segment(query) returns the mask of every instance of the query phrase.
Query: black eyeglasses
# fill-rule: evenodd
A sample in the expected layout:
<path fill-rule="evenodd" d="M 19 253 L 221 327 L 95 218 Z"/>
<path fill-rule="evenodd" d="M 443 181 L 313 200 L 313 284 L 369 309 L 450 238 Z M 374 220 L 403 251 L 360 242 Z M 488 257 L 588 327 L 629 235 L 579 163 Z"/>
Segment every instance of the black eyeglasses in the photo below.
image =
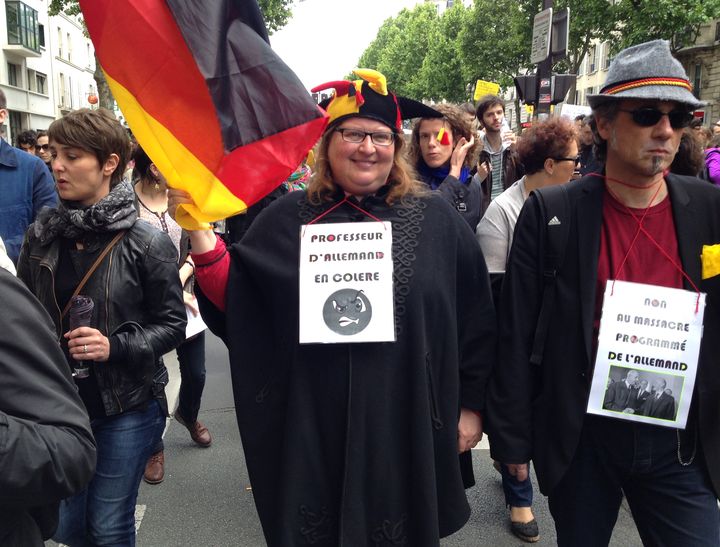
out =
<path fill-rule="evenodd" d="M 634 123 L 642 127 L 651 127 L 655 125 L 661 120 L 663 116 L 667 115 L 672 129 L 679 129 L 687 127 L 694 118 L 693 113 L 685 110 L 673 110 L 666 113 L 654 107 L 644 107 L 634 110 L 624 110 L 620 109 L 621 112 L 625 112 L 631 114 Z"/>
<path fill-rule="evenodd" d="M 45 144 L 41 145 L 36 145 L 35 148 L 36 150 L 40 150 L 47 151 L 49 148 L 49 144 Z"/>
<path fill-rule="evenodd" d="M 336 128 L 335 131 L 340 133 L 344 141 L 356 144 L 362 143 L 369 135 L 373 144 L 379 146 L 389 146 L 395 141 L 395 134 L 391 132 L 368 132 L 356 129 L 348 128 Z"/>
<path fill-rule="evenodd" d="M 556 161 L 570 161 L 577 165 L 581 162 L 581 158 L 579 154 L 578 156 L 574 157 L 552 157 L 551 159 L 555 160 Z"/>

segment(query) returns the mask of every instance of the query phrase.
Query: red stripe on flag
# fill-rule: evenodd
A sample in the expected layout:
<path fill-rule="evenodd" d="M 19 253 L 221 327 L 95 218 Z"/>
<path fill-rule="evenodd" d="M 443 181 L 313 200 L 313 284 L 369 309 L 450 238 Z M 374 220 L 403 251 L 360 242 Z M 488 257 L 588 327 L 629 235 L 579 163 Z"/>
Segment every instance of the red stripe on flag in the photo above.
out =
<path fill-rule="evenodd" d="M 236 149 L 224 158 L 222 165 L 217 174 L 220 181 L 233 193 L 249 204 L 255 203 L 268 193 L 267 181 L 275 181 L 273 188 L 279 185 L 293 171 L 298 167 L 298 157 L 303 157 L 308 151 L 308 142 L 316 142 L 321 136 L 327 122 L 326 118 L 319 118 Z M 273 157 L 276 161 L 268 162 L 267 157 Z"/>

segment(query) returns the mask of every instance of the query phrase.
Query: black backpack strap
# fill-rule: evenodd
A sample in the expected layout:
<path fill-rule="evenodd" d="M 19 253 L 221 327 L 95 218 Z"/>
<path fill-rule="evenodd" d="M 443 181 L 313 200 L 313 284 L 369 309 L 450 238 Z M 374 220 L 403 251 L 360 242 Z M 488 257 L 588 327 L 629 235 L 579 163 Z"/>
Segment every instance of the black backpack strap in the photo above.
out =
<path fill-rule="evenodd" d="M 535 332 L 530 362 L 535 365 L 541 364 L 555 296 L 555 285 L 557 276 L 563 262 L 568 239 L 571 218 L 568 192 L 565 183 L 535 191 L 545 229 L 543 261 L 543 292 L 541 306 Z"/>

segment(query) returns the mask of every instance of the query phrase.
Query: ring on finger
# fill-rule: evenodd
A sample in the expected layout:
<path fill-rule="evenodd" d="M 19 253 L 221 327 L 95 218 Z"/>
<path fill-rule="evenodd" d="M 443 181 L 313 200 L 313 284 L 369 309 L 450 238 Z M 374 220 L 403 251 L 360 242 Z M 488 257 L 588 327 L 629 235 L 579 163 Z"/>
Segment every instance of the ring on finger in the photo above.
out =
<path fill-rule="evenodd" d="M 83 347 L 83 353 L 88 353 L 88 349 L 87 344 L 84 344 Z"/>

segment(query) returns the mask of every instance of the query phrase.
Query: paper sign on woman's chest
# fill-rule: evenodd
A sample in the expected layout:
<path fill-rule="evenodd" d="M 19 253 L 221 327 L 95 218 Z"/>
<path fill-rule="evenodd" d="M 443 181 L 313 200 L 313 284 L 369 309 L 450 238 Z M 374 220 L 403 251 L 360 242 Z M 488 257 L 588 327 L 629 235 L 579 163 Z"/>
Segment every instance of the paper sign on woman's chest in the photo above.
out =
<path fill-rule="evenodd" d="M 318 224 L 301 226 L 301 234 L 299 276 L 299 343 L 395 342 L 393 289 L 392 226 L 390 222 L 357 222 L 353 223 Z"/>

